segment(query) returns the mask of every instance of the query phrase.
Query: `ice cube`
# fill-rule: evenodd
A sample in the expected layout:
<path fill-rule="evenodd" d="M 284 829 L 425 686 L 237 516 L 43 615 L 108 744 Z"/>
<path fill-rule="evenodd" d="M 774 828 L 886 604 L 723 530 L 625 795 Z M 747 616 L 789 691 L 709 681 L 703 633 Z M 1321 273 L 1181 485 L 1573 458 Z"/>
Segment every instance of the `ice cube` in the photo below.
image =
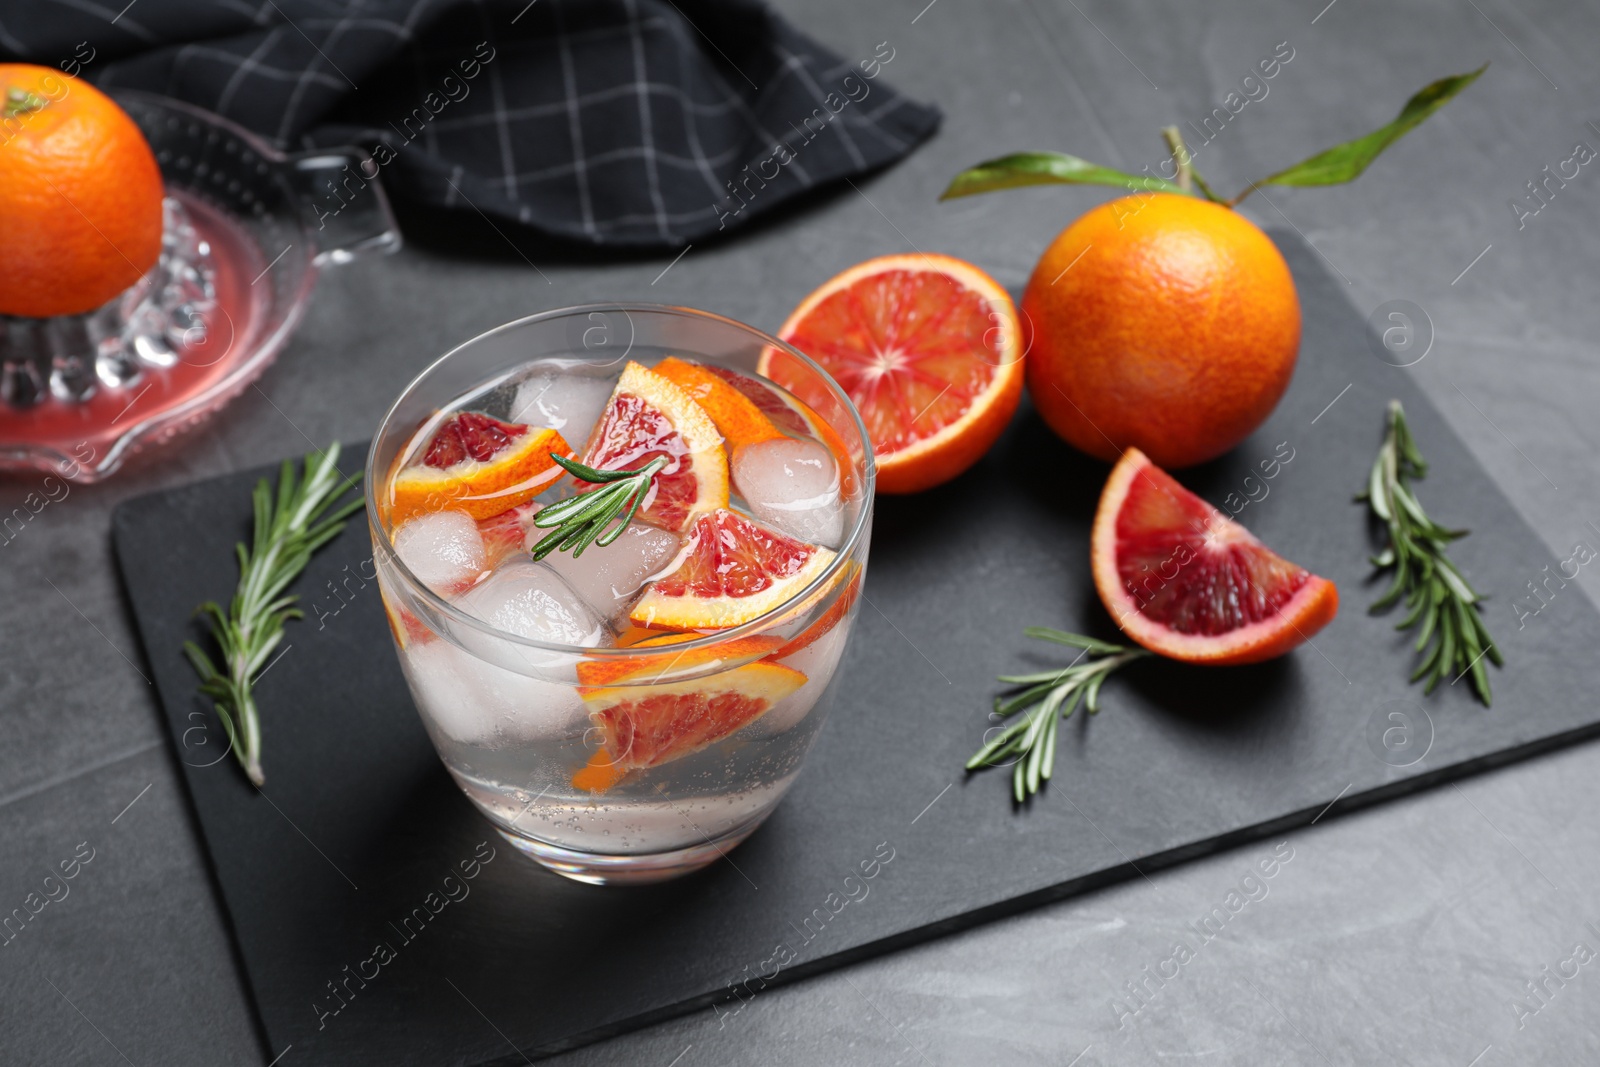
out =
<path fill-rule="evenodd" d="M 441 639 L 409 645 L 401 657 L 415 700 L 426 720 L 454 741 L 479 746 L 562 738 L 579 733 L 589 725 L 586 709 L 572 687 L 521 675 L 485 661 Z"/>
<path fill-rule="evenodd" d="M 732 466 L 733 482 L 757 518 L 802 541 L 835 549 L 842 539 L 844 519 L 838 465 L 831 453 L 817 442 L 785 438 L 750 444 L 735 451 Z"/>
<path fill-rule="evenodd" d="M 468 657 L 446 641 L 437 639 L 424 642 L 414 642 L 402 652 L 400 659 L 415 702 L 425 721 L 456 741 L 468 744 L 487 743 L 493 736 L 493 722 L 473 695 L 470 686 L 463 684 Z"/>
<path fill-rule="evenodd" d="M 591 544 L 577 559 L 565 552 L 553 553 L 545 559 L 586 602 L 603 616 L 614 617 L 630 603 L 645 583 L 665 571 L 679 553 L 681 542 L 676 534 L 635 521 L 610 545 Z"/>
<path fill-rule="evenodd" d="M 590 647 L 598 646 L 607 636 L 606 627 L 600 618 L 556 571 L 522 554 L 502 563 L 484 580 L 460 598 L 458 604 L 463 610 L 502 631 L 532 640 L 550 643 Z"/>
<path fill-rule="evenodd" d="M 476 578 L 485 566 L 484 544 L 476 522 L 464 512 L 449 510 L 422 515 L 402 523 L 394 532 L 393 541 L 396 554 L 419 580 L 441 594 L 450 593 Z"/>
<path fill-rule="evenodd" d="M 760 718 L 759 723 L 768 734 L 778 734 L 791 729 L 809 714 L 824 694 L 836 671 L 845 648 L 847 628 L 842 622 L 802 649 L 777 662 L 806 674 L 807 682 L 781 701 Z"/>
<path fill-rule="evenodd" d="M 612 380 L 570 372 L 547 370 L 538 373 L 520 383 L 510 412 L 512 421 L 556 429 L 572 448 L 581 454 L 593 427 L 604 410 L 613 389 Z"/>

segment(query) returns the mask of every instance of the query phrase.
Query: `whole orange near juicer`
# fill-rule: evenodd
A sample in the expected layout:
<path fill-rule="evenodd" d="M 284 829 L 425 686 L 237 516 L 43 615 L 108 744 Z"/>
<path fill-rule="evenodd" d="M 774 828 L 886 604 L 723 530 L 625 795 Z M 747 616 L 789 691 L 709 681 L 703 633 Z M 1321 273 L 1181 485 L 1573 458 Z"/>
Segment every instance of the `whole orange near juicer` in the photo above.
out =
<path fill-rule="evenodd" d="M 112 99 L 83 80 L 40 65 L 0 64 L 0 470 L 44 470 L 83 483 L 106 477 L 139 449 L 196 423 L 251 383 L 281 348 L 304 311 L 318 268 L 365 250 L 398 248 L 398 236 L 381 189 L 375 182 L 342 218 L 344 236 L 335 242 L 309 226 L 315 181 L 366 159 L 354 150 L 331 150 L 289 157 L 219 117 L 189 105 L 131 91 Z"/>
<path fill-rule="evenodd" d="M 163 225 L 163 181 L 152 150 L 133 121 L 107 97 L 86 83 L 70 82 L 49 68 L 10 64 L 0 66 L 0 121 L 4 142 L 0 149 L 0 270 L 0 315 L 43 318 L 93 311 L 140 279 L 156 261 L 161 249 Z"/>

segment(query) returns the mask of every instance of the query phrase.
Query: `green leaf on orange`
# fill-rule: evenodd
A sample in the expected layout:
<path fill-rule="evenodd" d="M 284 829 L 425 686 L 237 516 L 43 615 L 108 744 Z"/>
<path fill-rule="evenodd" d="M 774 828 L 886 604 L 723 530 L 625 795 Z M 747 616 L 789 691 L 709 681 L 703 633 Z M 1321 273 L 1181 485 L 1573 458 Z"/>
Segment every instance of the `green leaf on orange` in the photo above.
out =
<path fill-rule="evenodd" d="M 1256 183 L 1251 188 L 1261 185 L 1308 186 L 1340 184 L 1354 180 L 1385 150 L 1402 136 L 1420 124 L 1479 77 L 1488 68 L 1486 63 L 1476 70 L 1439 79 L 1426 86 L 1410 98 L 1393 121 L 1357 139 L 1331 147 Z"/>
<path fill-rule="evenodd" d="M 1176 183 L 1149 175 L 1137 175 L 1098 165 L 1069 154 L 1038 152 L 1012 154 L 983 162 L 958 174 L 941 195 L 942 200 L 1006 189 L 1045 184 L 1083 184 L 1109 186 L 1139 191 L 1158 191 L 1190 195 Z"/>

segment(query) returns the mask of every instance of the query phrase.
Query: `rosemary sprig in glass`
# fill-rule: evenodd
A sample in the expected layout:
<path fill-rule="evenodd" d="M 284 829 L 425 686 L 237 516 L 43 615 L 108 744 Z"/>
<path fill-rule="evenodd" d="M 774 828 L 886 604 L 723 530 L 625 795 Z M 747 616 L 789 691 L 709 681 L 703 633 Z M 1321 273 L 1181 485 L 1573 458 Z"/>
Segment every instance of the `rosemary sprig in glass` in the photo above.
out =
<path fill-rule="evenodd" d="M 1370 560 L 1377 569 L 1394 569 L 1392 585 L 1369 610 L 1376 615 L 1404 599 L 1408 614 L 1395 627 L 1402 631 L 1421 624 L 1414 650 L 1423 655 L 1410 681 L 1427 677 L 1425 693 L 1431 693 L 1444 678 L 1471 674 L 1473 690 L 1486 707 L 1491 704 L 1491 691 L 1484 658 L 1500 667 L 1504 660 L 1487 631 L 1478 607 L 1481 598 L 1445 554 L 1446 545 L 1469 532 L 1443 528 L 1428 517 L 1408 483 L 1426 477 L 1427 465 L 1418 452 L 1399 400 L 1391 400 L 1387 412 L 1387 431 L 1371 471 L 1367 491 L 1358 496 L 1387 527 L 1388 545 Z"/>
<path fill-rule="evenodd" d="M 1013 795 L 1017 804 L 1037 793 L 1042 783 L 1052 776 L 1059 722 L 1072 715 L 1081 700 L 1090 715 L 1099 712 L 1099 690 L 1109 674 L 1133 660 L 1149 655 L 1148 651 L 1109 643 L 1088 636 L 1042 627 L 1028 627 L 1025 635 L 1083 650 L 1066 668 L 1029 674 L 998 676 L 1001 682 L 1024 688 L 1006 697 L 995 697 L 994 714 L 1003 720 L 1027 709 L 1032 709 L 1005 727 L 964 764 L 968 771 L 1002 765 L 1014 759 Z"/>
<path fill-rule="evenodd" d="M 297 481 L 294 462 L 284 460 L 275 493 L 263 477 L 253 489 L 254 521 L 252 545 L 236 544 L 241 578 L 226 613 L 215 601 L 203 603 L 197 611 L 211 620 L 211 632 L 221 653 L 221 669 L 193 640 L 184 642 L 184 652 L 201 677 L 200 691 L 211 698 L 228 737 L 231 749 L 253 784 L 260 787 L 265 781 L 261 765 L 261 731 L 252 685 L 282 640 L 285 621 L 304 616 L 294 604 L 298 598 L 283 591 L 302 573 L 314 552 L 341 532 L 347 518 L 364 504 L 360 497 L 339 505 L 338 500 L 359 482 L 359 475 L 348 479 L 336 469 L 340 447 L 336 441 L 326 451 L 305 456 L 303 477 Z"/>
<path fill-rule="evenodd" d="M 621 536 L 648 493 L 654 476 L 668 464 L 669 457 L 658 456 L 636 470 L 600 470 L 551 453 L 552 460 L 579 479 L 597 484 L 596 488 L 540 509 L 533 520 L 535 528 L 555 529 L 532 548 L 532 557 L 540 561 L 553 552 L 570 550 L 573 557 L 578 557 L 590 544 L 609 545 Z"/>

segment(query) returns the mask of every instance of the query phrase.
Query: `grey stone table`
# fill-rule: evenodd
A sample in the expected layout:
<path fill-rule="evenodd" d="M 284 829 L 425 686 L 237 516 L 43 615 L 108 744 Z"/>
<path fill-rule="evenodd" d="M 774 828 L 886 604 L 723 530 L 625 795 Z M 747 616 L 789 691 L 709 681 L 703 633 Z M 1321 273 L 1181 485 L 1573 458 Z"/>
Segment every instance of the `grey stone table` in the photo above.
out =
<path fill-rule="evenodd" d="M 456 342 L 523 313 L 593 299 L 654 299 L 703 306 L 771 329 L 812 284 L 867 255 L 914 248 L 962 255 L 1019 288 L 1048 237 L 1102 194 L 1042 188 L 939 206 L 935 196 L 961 166 L 1016 148 L 1058 148 L 1132 170 L 1161 160 L 1158 126 L 1201 120 L 1283 41 L 1294 58 L 1195 155 L 1210 180 L 1226 190 L 1385 120 L 1423 82 L 1493 61 L 1484 79 L 1347 188 L 1272 191 L 1244 208 L 1258 222 L 1298 230 L 1321 252 L 1363 312 L 1402 297 L 1427 309 L 1435 345 L 1414 372 L 1462 437 L 1561 559 L 1600 522 L 1596 268 L 1600 171 L 1589 165 L 1522 223 L 1507 202 L 1583 142 L 1600 147 L 1600 77 L 1593 62 L 1600 8 L 1542 0 L 1427 0 L 1402 6 L 1373 0 L 1240 0 L 1204 5 L 1167 0 L 884 0 L 784 0 L 791 17 L 847 57 L 892 46 L 891 80 L 947 110 L 944 131 L 903 165 L 814 201 L 736 242 L 641 261 L 574 260 L 518 234 L 515 250 L 484 229 L 474 255 L 415 242 L 400 256 L 327 274 L 303 328 L 274 368 L 219 418 L 101 488 L 73 488 L 0 546 L 0 912 L 19 906 L 58 862 L 93 851 L 69 889 L 0 952 L 0 1060 L 8 1064 L 246 1064 L 267 1060 L 142 669 L 109 552 L 108 515 L 126 497 L 371 432 L 389 399 L 419 368 Z M 1168 980 L 1150 980 L 1177 940 L 1271 851 L 1270 842 L 1226 853 L 766 993 L 723 1024 L 709 1011 L 568 1054 L 558 1064 L 1123 1064 L 1163 1062 L 1416 1065 L 1591 1064 L 1600 1058 L 1600 966 L 1575 962 L 1600 946 L 1600 746 L 1586 745 L 1295 832 L 1291 860 L 1269 889 Z M 34 484 L 0 481 L 0 514 L 9 514 Z M 1595 596 L 1597 580 L 1587 570 L 1560 595 Z"/>

